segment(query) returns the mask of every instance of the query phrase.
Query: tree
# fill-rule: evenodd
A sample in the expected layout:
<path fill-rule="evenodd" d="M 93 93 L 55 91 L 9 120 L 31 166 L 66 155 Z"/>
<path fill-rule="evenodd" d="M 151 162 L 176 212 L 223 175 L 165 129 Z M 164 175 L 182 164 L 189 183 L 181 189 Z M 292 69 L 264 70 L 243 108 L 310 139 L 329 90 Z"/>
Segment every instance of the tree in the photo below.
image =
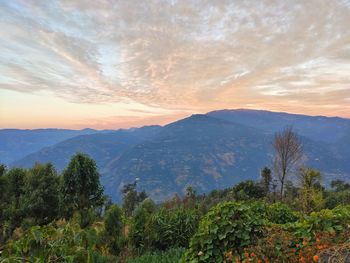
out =
<path fill-rule="evenodd" d="M 122 190 L 123 196 L 123 209 L 125 213 L 126 216 L 131 216 L 137 205 L 147 198 L 147 195 L 145 191 L 138 193 L 136 189 L 137 185 L 137 184 L 136 180 L 134 183 L 130 183 L 123 186 Z"/>
<path fill-rule="evenodd" d="M 28 177 L 26 183 L 25 191 L 21 202 L 26 216 L 34 219 L 35 223 L 40 225 L 45 224 L 50 222 L 57 217 L 58 213 L 59 199 L 59 178 L 54 167 L 51 163 L 45 164 L 37 164 L 33 168 L 29 170 Z"/>
<path fill-rule="evenodd" d="M 25 186 L 25 182 L 27 174 L 27 170 L 20 168 L 13 168 L 7 173 L 8 181 L 8 187 L 7 192 L 9 195 L 8 197 L 13 205 L 11 206 L 16 210 L 18 210 L 20 205 L 20 197 L 24 194 Z"/>
<path fill-rule="evenodd" d="M 6 172 L 6 166 L 4 164 L 0 164 L 0 176 L 3 176 Z"/>
<path fill-rule="evenodd" d="M 6 197 L 7 183 L 6 170 L 6 166 L 4 165 L 0 165 L 0 219 L 1 221 L 1 216 L 3 208 L 2 207 L 2 206 L 5 202 Z"/>
<path fill-rule="evenodd" d="M 188 186 L 186 189 L 186 197 L 188 198 L 195 199 L 196 197 L 196 190 L 194 190 L 192 186 Z"/>
<path fill-rule="evenodd" d="M 129 241 L 133 248 L 144 249 L 147 245 L 147 235 L 146 233 L 149 222 L 152 215 L 156 212 L 157 208 L 155 203 L 150 199 L 145 199 L 141 204 L 135 211 L 131 221 L 128 236 Z"/>
<path fill-rule="evenodd" d="M 343 180 L 338 179 L 336 180 L 332 180 L 331 183 L 331 188 L 334 189 L 335 192 L 347 191 L 350 190 L 350 184 L 343 181 Z"/>
<path fill-rule="evenodd" d="M 63 175 L 63 180 L 61 189 L 62 195 L 62 204 L 65 209 L 64 210 L 70 214 L 72 213 L 72 209 L 80 211 L 98 207 L 103 204 L 103 188 L 100 183 L 99 179 L 100 175 L 99 175 L 95 161 L 85 154 L 78 153 L 72 157 L 68 167 L 64 170 Z"/>
<path fill-rule="evenodd" d="M 274 159 L 274 168 L 276 176 L 279 181 L 280 185 L 280 198 L 283 199 L 284 184 L 289 175 L 296 167 L 302 159 L 303 152 L 302 145 L 298 136 L 290 126 L 279 133 L 276 133 L 274 139 L 273 144 L 274 154 L 275 152 Z"/>
<path fill-rule="evenodd" d="M 22 196 L 25 191 L 25 183 L 27 175 L 27 170 L 19 168 L 13 168 L 8 171 L 1 179 L 1 184 L 4 191 L 1 197 L 1 210 L 2 208 L 1 214 L 2 220 L 7 223 L 2 223 L 2 232 L 0 235 L 0 239 L 5 239 L 9 237 L 14 229 L 19 226 L 22 222 L 23 218 L 23 212 L 21 209 L 21 202 Z"/>
<path fill-rule="evenodd" d="M 285 183 L 284 192 L 284 199 L 283 201 L 291 207 L 297 207 L 297 203 L 300 192 L 300 190 L 296 185 L 295 187 L 293 183 L 291 180 L 287 180 Z"/>
<path fill-rule="evenodd" d="M 300 199 L 303 211 L 309 213 L 315 209 L 322 207 L 323 201 L 323 197 L 321 189 L 321 175 L 319 171 L 309 168 L 301 168 L 298 176 L 301 189 Z"/>
<path fill-rule="evenodd" d="M 267 168 L 269 167 L 264 167 L 261 171 L 261 182 L 265 189 L 266 193 L 269 193 L 270 189 L 271 182 L 272 180 L 271 169 Z"/>
<path fill-rule="evenodd" d="M 123 228 L 122 217 L 122 212 L 120 208 L 116 205 L 114 203 L 107 211 L 105 216 L 104 218 L 105 236 L 108 241 L 111 251 L 115 254 L 119 252 L 122 247 L 123 238 L 123 234 L 122 232 Z"/>
<path fill-rule="evenodd" d="M 342 180 L 336 179 L 338 180 L 333 180 L 331 183 L 331 190 L 324 193 L 326 194 L 325 203 L 326 207 L 331 209 L 341 204 L 342 205 L 346 205 L 350 204 L 350 184 Z"/>
<path fill-rule="evenodd" d="M 251 180 L 246 180 L 234 186 L 232 190 L 235 200 L 239 201 L 243 200 L 258 199 L 265 197 L 266 195 L 265 189 L 261 186 L 262 185 Z"/>
<path fill-rule="evenodd" d="M 7 192 L 8 186 L 8 179 L 5 172 L 5 166 L 2 166 L 1 164 L 0 169 L 0 231 L 3 224 L 3 222 L 5 218 L 6 210 L 8 206 L 8 196 Z M 2 234 L 0 234 L 0 244 L 3 240 L 2 239 Z M 1 168 L 4 168 L 4 170 L 1 170 Z"/>

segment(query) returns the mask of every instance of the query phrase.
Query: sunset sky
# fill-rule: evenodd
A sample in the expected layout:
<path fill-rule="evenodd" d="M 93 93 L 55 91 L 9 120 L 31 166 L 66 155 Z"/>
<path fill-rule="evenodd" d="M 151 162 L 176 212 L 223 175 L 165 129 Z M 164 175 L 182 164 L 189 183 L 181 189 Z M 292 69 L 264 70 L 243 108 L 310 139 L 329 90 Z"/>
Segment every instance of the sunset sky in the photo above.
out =
<path fill-rule="evenodd" d="M 132 0 L 106 1 L 0 0 L 0 128 L 43 128 L 52 127 L 77 129 L 88 127 L 101 129 L 137 126 L 148 124 L 163 124 L 193 114 L 228 108 L 241 108 L 260 109 L 317 115 L 350 117 L 350 0 L 235 0 L 196 1 L 192 0 L 147 1 Z"/>

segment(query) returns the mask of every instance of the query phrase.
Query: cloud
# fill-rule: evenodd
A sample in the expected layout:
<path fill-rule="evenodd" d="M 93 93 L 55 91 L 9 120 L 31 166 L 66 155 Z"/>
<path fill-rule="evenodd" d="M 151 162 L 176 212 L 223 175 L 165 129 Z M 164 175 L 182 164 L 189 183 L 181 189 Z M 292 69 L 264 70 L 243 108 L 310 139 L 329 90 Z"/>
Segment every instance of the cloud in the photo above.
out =
<path fill-rule="evenodd" d="M 325 113 L 344 114 L 348 101 L 344 100 L 350 93 L 350 32 L 348 28 L 350 21 L 350 1 L 341 0 L 279 1 L 273 0 L 251 1 L 201 1 L 197 0 L 141 1 L 136 0 L 120 1 L 18 1 L 0 2 L 0 35 L 3 40 L 0 44 L 0 88 L 30 93 L 40 91 L 48 91 L 71 102 L 88 103 L 110 103 L 128 101 L 170 109 L 202 111 L 218 108 L 254 106 L 271 109 L 290 109 L 301 107 L 310 112 L 323 106 Z M 305 103 L 311 103 L 309 107 L 305 108 Z"/>

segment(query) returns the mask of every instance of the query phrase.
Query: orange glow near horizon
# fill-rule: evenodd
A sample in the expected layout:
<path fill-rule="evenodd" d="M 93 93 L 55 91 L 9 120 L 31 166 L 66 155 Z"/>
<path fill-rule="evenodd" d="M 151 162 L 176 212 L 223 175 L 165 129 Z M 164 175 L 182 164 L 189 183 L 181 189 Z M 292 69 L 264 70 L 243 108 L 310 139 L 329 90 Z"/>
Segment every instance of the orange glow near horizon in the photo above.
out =
<path fill-rule="evenodd" d="M 203 114 L 213 110 L 227 109 L 228 107 L 207 109 L 195 111 L 166 111 L 151 109 L 139 104 L 126 103 L 124 104 L 96 104 L 92 105 L 66 102 L 62 99 L 53 97 L 46 94 L 38 95 L 19 94 L 11 92 L 6 92 L 6 101 L 0 100 L 1 104 L 0 109 L 0 129 L 9 128 L 27 129 L 50 128 L 80 129 L 87 128 L 92 128 L 100 130 L 105 129 L 114 129 L 135 127 L 139 127 L 147 125 L 165 125 L 172 122 L 189 116 L 192 114 Z M 241 108 L 263 110 L 280 111 L 298 114 L 317 115 L 332 117 L 336 116 L 346 118 L 350 118 L 349 111 L 344 111 L 342 116 L 337 108 L 334 112 L 326 107 L 323 110 L 310 107 L 305 107 L 296 112 L 292 106 L 288 105 L 284 108 L 278 107 L 274 105 L 257 105 L 238 105 L 234 108 Z M 8 109 L 12 114 L 4 114 L 3 108 Z M 12 93 L 11 97 L 7 93 Z M 4 92 L 0 92 L 4 96 Z"/>

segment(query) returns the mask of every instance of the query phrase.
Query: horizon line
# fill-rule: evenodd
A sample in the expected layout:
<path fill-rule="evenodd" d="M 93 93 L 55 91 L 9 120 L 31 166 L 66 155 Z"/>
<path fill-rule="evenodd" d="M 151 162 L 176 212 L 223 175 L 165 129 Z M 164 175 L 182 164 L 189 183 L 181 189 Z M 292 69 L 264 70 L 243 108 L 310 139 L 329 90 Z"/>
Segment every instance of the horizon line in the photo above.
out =
<path fill-rule="evenodd" d="M 124 127 L 105 129 L 101 129 L 88 127 L 77 129 L 74 128 L 56 127 L 30 128 L 0 128 L 0 131 L 7 130 L 33 131 L 36 130 L 65 130 L 80 131 L 84 130 L 105 131 L 111 131 L 126 130 L 154 126 L 160 126 L 162 127 L 174 122 L 184 119 L 194 115 L 206 115 L 213 112 L 228 111 L 252 111 L 267 112 L 279 114 L 283 114 L 303 116 L 312 117 L 316 118 L 316 117 L 333 119 L 337 119 L 350 120 L 350 118 L 338 116 L 320 115 L 311 115 L 300 113 L 295 113 L 284 111 L 277 111 L 261 109 L 239 108 L 228 108 L 224 109 L 212 110 L 205 113 L 193 113 L 183 118 L 180 118 L 173 121 L 168 122 L 164 124 L 151 124 L 136 126 Z"/>

